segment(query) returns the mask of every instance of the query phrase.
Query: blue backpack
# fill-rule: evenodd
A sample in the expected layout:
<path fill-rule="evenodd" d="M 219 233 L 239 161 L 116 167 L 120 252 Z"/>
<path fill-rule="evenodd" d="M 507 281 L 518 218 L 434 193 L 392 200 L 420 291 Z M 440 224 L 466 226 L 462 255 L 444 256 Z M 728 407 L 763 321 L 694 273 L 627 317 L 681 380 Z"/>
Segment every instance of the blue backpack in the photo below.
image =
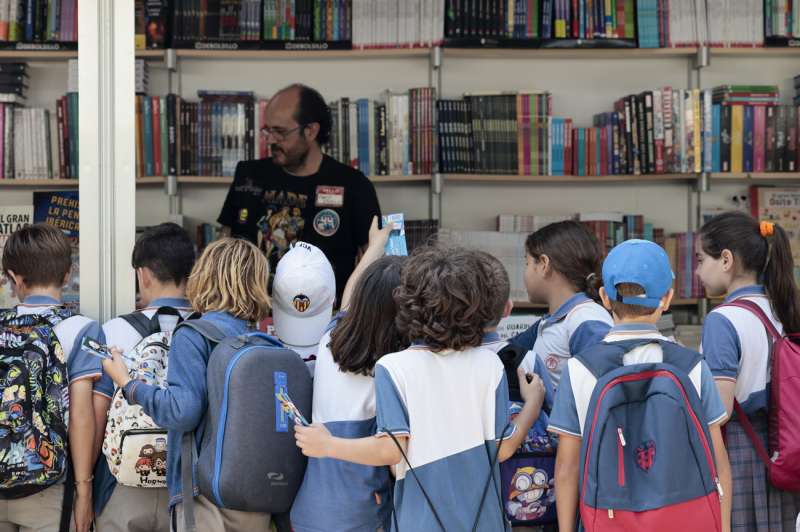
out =
<path fill-rule="evenodd" d="M 709 430 L 698 391 L 701 355 L 668 341 L 640 339 L 598 344 L 577 355 L 568 365 L 580 420 L 585 409 L 579 476 L 580 516 L 585 530 L 712 531 L 721 529 L 720 489 Z M 663 362 L 623 365 L 623 356 L 632 349 L 650 343 L 659 343 L 663 351 Z"/>

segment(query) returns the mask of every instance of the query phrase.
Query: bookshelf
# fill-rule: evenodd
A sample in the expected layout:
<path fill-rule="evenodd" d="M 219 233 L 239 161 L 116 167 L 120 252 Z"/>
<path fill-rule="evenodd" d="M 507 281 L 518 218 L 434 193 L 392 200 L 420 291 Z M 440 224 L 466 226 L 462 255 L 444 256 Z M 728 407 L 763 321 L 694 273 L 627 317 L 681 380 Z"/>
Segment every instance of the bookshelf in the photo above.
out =
<path fill-rule="evenodd" d="M 15 179 L 4 179 L 0 181 L 0 188 L 23 189 L 48 188 L 78 188 L 78 180 L 72 179 Z"/>

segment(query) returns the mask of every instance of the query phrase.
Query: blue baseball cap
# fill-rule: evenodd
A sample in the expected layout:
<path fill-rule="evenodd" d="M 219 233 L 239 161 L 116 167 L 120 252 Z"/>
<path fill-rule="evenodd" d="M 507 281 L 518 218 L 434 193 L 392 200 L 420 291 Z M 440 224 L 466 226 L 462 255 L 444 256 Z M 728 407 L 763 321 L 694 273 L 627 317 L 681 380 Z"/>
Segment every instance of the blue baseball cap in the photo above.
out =
<path fill-rule="evenodd" d="M 604 288 L 610 300 L 654 309 L 659 307 L 662 299 L 673 286 L 674 275 L 672 271 L 668 255 L 662 247 L 650 241 L 636 239 L 632 239 L 619 244 L 611 250 L 603 264 L 602 273 Z M 618 295 L 616 286 L 623 283 L 627 283 L 639 285 L 644 289 L 645 294 L 636 296 L 623 296 Z"/>

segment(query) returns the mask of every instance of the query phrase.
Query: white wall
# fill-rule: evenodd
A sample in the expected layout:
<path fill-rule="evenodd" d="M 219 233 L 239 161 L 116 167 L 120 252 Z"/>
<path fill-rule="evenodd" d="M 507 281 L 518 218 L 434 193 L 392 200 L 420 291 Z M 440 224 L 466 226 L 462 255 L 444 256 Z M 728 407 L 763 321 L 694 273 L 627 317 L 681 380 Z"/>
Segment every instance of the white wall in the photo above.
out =
<path fill-rule="evenodd" d="M 663 86 L 689 87 L 689 58 L 639 59 L 484 59 L 456 58 L 445 55 L 443 69 L 443 97 L 456 97 L 467 91 L 529 89 L 546 89 L 553 93 L 553 115 L 573 117 L 577 125 L 590 126 L 593 114 L 610 110 L 614 101 L 623 95 Z M 461 183 L 445 182 L 442 213 L 444 225 L 464 229 L 494 229 L 498 213 L 531 214 L 556 214 L 582 211 L 613 210 L 643 214 L 656 225 L 670 231 L 686 231 L 695 210 L 691 185 L 684 182 L 654 183 L 595 184 L 577 183 L 568 184 Z M 376 98 L 385 89 L 401 90 L 428 84 L 428 63 L 425 57 L 413 59 L 309 60 L 180 60 L 181 96 L 194 99 L 198 89 L 230 89 L 253 90 L 259 96 L 267 96 L 279 88 L 293 82 L 303 82 L 318 88 L 329 101 L 343 96 Z M 763 57 L 742 59 L 712 56 L 711 66 L 703 71 L 701 79 L 703 88 L 725 83 L 778 83 L 787 103 L 793 94 L 792 77 L 800 73 L 800 64 L 796 59 Z M 427 217 L 429 206 L 427 185 L 378 184 L 377 189 L 384 212 L 405 212 L 409 218 Z M 226 190 L 224 186 L 183 186 L 182 200 L 183 212 L 189 219 L 215 221 Z M 161 187 L 140 188 L 137 194 L 137 224 L 147 224 L 167 219 L 168 203 Z M 703 207 L 731 208 L 731 196 L 747 192 L 747 183 L 713 182 L 711 192 L 703 194 Z M 165 94 L 168 88 L 166 74 L 155 63 L 151 67 L 150 94 Z"/>

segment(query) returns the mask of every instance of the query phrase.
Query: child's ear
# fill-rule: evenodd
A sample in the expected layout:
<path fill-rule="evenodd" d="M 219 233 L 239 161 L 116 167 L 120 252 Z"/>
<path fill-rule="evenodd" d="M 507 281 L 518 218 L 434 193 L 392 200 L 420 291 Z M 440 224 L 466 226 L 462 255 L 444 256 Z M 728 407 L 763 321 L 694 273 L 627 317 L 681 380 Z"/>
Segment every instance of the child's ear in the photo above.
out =
<path fill-rule="evenodd" d="M 606 291 L 604 287 L 600 287 L 598 293 L 599 291 L 599 296 L 603 305 L 605 309 L 611 312 L 611 307 L 610 300 Z"/>
<path fill-rule="evenodd" d="M 13 271 L 9 269 L 6 273 L 7 277 L 16 285 L 18 286 L 22 285 L 24 281 L 22 277 L 17 274 Z"/>
<path fill-rule="evenodd" d="M 661 303 L 661 308 L 663 312 L 666 312 L 670 307 L 672 300 L 674 296 L 674 289 L 671 288 L 666 295 L 662 298 Z"/>
<path fill-rule="evenodd" d="M 72 267 L 70 267 L 70 268 L 65 275 L 62 281 L 61 287 L 62 286 L 63 287 L 68 285 L 71 274 Z"/>
<path fill-rule="evenodd" d="M 734 266 L 734 256 L 732 252 L 728 249 L 724 249 L 721 254 L 722 263 L 723 269 L 726 273 L 731 271 Z"/>
<path fill-rule="evenodd" d="M 542 267 L 542 272 L 545 277 L 550 273 L 550 260 L 549 256 L 542 254 L 538 259 L 538 266 Z"/>
<path fill-rule="evenodd" d="M 502 318 L 506 318 L 510 315 L 514 305 L 512 300 L 508 299 L 506 302 L 503 312 Z"/>

